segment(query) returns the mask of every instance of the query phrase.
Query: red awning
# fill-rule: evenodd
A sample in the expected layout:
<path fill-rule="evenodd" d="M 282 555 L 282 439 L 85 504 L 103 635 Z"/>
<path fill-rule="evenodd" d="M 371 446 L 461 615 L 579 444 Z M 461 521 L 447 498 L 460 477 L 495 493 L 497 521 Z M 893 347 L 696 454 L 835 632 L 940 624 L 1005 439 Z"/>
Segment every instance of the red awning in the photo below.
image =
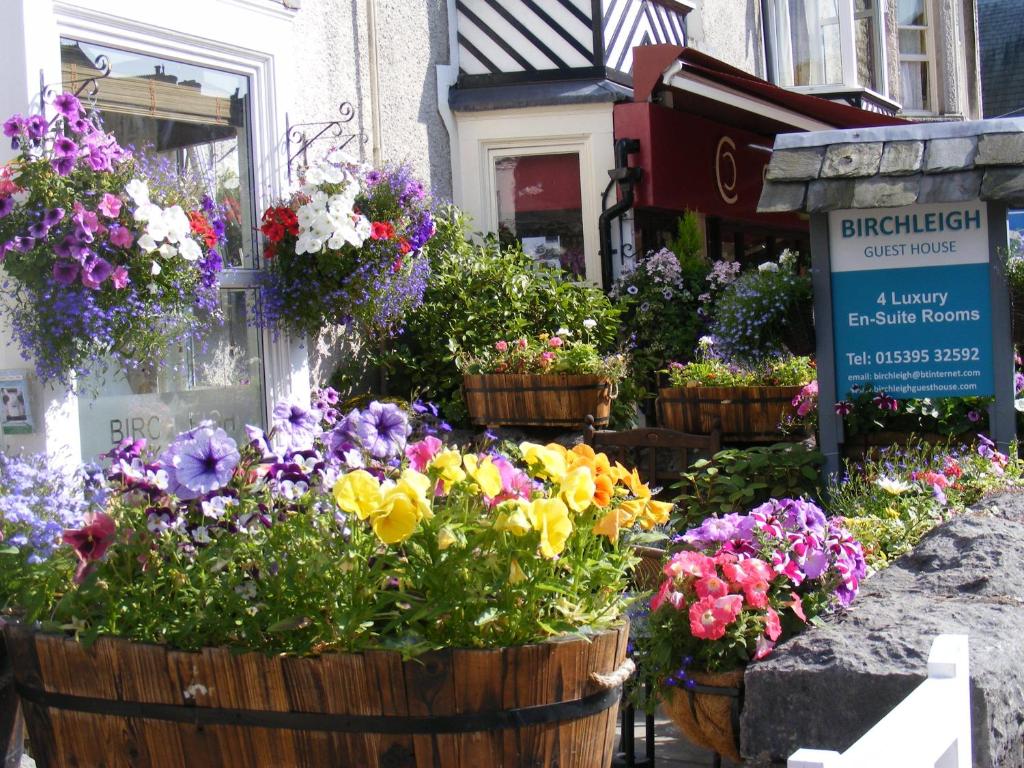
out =
<path fill-rule="evenodd" d="M 646 102 L 661 89 L 672 90 L 674 108 L 725 122 L 762 133 L 790 132 L 801 129 L 772 116 L 761 115 L 724 100 L 710 98 L 698 89 L 681 89 L 663 82 L 664 75 L 671 69 L 677 69 L 679 74 L 691 78 L 694 82 L 717 86 L 732 94 L 762 102 L 833 128 L 855 128 L 907 124 L 902 119 L 857 108 L 816 96 L 799 93 L 774 85 L 694 49 L 662 44 L 634 48 L 634 101 Z"/>

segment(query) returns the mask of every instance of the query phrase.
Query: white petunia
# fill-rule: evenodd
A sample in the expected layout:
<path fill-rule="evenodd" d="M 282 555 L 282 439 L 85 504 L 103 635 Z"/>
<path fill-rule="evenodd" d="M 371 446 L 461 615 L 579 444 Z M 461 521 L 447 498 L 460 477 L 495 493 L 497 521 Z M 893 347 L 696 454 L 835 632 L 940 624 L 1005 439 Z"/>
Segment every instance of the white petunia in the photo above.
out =
<path fill-rule="evenodd" d="M 150 203 L 148 185 L 144 180 L 137 179 L 133 179 L 125 186 L 125 191 L 134 202 L 140 206 Z"/>
<path fill-rule="evenodd" d="M 146 202 L 138 206 L 134 212 L 133 216 L 136 221 L 147 222 L 154 218 L 162 216 L 162 209 L 158 206 L 150 202 Z"/>
<path fill-rule="evenodd" d="M 890 494 L 895 495 L 899 495 L 909 490 L 913 487 L 910 483 L 896 479 L 882 477 L 876 480 L 878 487 Z"/>
<path fill-rule="evenodd" d="M 156 250 L 158 246 L 156 240 L 148 233 L 139 237 L 137 241 L 138 246 L 146 253 L 148 253 Z"/>
<path fill-rule="evenodd" d="M 155 276 L 161 273 L 162 269 L 159 263 L 154 259 L 151 265 L 151 275 Z"/>
<path fill-rule="evenodd" d="M 187 237 L 191 230 L 190 222 L 187 215 L 180 205 L 176 205 L 169 208 L 164 211 L 164 218 L 167 228 L 167 237 L 173 243 L 178 243 Z"/>
<path fill-rule="evenodd" d="M 168 243 L 164 243 L 158 250 L 158 254 L 165 259 L 169 259 L 176 255 L 178 251 L 176 247 Z"/>
<path fill-rule="evenodd" d="M 184 238 L 180 243 L 179 252 L 182 257 L 188 261 L 193 262 L 198 260 L 203 254 L 197 242 L 190 238 Z"/>

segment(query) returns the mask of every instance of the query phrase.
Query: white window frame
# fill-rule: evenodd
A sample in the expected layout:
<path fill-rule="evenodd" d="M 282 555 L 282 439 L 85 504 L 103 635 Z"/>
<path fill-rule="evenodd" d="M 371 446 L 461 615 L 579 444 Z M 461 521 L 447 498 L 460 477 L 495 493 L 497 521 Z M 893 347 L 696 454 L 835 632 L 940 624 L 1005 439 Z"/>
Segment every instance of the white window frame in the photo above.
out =
<path fill-rule="evenodd" d="M 923 62 L 928 79 L 927 108 L 922 110 L 902 109 L 903 114 L 912 115 L 936 115 L 940 113 L 938 101 L 939 96 L 937 79 L 936 32 L 937 20 L 936 7 L 932 0 L 923 0 L 926 25 L 901 25 L 897 15 L 896 22 L 896 50 L 900 83 L 901 103 L 905 98 L 901 66 L 904 61 Z M 926 49 L 924 54 L 903 54 L 899 34 L 904 30 L 923 32 Z"/>
<path fill-rule="evenodd" d="M 254 204 L 259 211 L 280 195 L 286 184 L 285 168 L 282 163 L 284 110 L 278 99 L 278 71 L 286 55 L 293 12 L 270 0 L 177 0 L 173 3 L 139 2 L 135 0 L 53 0 L 52 21 L 43 19 L 41 23 L 56 30 L 51 49 L 43 55 L 43 77 L 48 84 L 61 82 L 59 43 L 61 37 L 171 59 L 245 75 L 250 82 L 251 152 Z M 268 417 L 274 403 L 284 398 L 308 399 L 311 387 L 306 341 L 281 333 L 276 340 L 269 331 L 262 331 L 264 408 Z M 45 451 L 53 457 L 76 462 L 81 459 L 81 447 L 78 397 L 74 394 L 46 396 Z M 251 287 L 238 270 L 228 269 L 221 273 L 222 288 Z M 189 32 L 188 19 L 201 19 L 203 30 L 214 30 L 219 39 L 203 38 Z M 41 0 L 14 0 L 28 6 Z"/>
<path fill-rule="evenodd" d="M 581 215 L 583 230 L 585 258 L 597 248 L 593 229 L 587 226 L 590 216 L 597 217 L 596 207 L 585 191 L 592 186 L 592 180 L 588 175 L 593 162 L 591 155 L 589 139 L 570 141 L 557 138 L 546 140 L 495 141 L 480 144 L 483 154 L 481 186 L 487 197 L 487 219 L 489 232 L 498 232 L 500 223 L 498 206 L 495 161 L 502 157 L 515 156 L 534 156 L 554 154 L 574 154 L 578 157 L 580 169 Z M 593 280 L 595 275 L 587 258 L 585 275 L 580 277 Z"/>
<path fill-rule="evenodd" d="M 884 30 L 885 9 L 887 0 L 875 0 L 873 11 L 857 14 L 854 10 L 853 0 L 837 0 L 837 17 L 822 19 L 822 24 L 839 23 L 840 59 L 843 80 L 838 83 L 827 83 L 799 86 L 782 86 L 795 91 L 808 93 L 827 92 L 840 88 L 859 88 L 884 97 L 888 96 L 886 53 Z M 782 62 L 792 62 L 791 36 L 780 34 L 780 20 L 777 11 L 778 4 L 787 0 L 765 0 L 763 21 L 766 47 L 770 50 L 774 70 L 769 73 L 773 83 L 781 84 Z M 858 18 L 863 18 L 866 13 L 874 18 L 874 43 L 876 55 L 875 81 L 881 87 L 880 91 L 858 81 L 855 23 Z M 787 48 L 783 51 L 779 49 L 782 44 Z"/>

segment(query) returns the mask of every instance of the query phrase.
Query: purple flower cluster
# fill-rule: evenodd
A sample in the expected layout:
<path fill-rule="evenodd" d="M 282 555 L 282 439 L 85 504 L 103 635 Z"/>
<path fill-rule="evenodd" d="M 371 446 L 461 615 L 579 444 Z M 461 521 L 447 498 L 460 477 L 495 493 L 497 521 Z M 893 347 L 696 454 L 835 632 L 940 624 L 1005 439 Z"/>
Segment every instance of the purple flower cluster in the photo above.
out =
<path fill-rule="evenodd" d="M 389 462 L 395 461 L 401 457 L 412 430 L 407 413 L 395 404 L 372 401 L 365 410 L 354 409 L 340 418 L 325 437 L 329 458 L 333 461 L 352 468 L 365 466 L 367 459 Z"/>
<path fill-rule="evenodd" d="M 691 529 L 676 539 L 699 550 L 714 549 L 718 552 L 732 553 L 741 558 L 756 557 L 770 562 L 776 573 L 787 577 L 796 588 L 806 581 L 827 584 L 840 604 L 845 606 L 851 603 L 867 570 L 862 548 L 837 518 L 828 519 L 819 506 L 807 500 L 786 498 L 779 500 L 773 499 L 755 508 L 745 515 L 733 514 L 706 519 L 700 526 Z"/>
<path fill-rule="evenodd" d="M 236 443 L 224 430 L 208 422 L 181 434 L 172 442 L 161 456 L 161 461 L 167 473 L 169 490 L 181 499 L 189 500 L 222 488 L 228 483 L 240 459 Z"/>
<path fill-rule="evenodd" d="M 26 555 L 29 562 L 36 563 L 48 559 L 60 542 L 64 529 L 80 527 L 92 501 L 101 502 L 100 485 L 93 476 L 69 475 L 61 468 L 50 465 L 45 456 L 8 456 L 0 453 L 0 541 L 4 546 L 13 547 Z M 83 487 L 83 481 L 91 486 L 91 493 L 87 496 Z"/>

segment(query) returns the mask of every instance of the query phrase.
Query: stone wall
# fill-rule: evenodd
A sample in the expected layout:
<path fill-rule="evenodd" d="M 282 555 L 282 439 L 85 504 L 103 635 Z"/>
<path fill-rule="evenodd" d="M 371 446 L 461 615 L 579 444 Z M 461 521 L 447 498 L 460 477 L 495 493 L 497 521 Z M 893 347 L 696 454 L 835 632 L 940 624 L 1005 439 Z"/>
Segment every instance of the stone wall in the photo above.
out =
<path fill-rule="evenodd" d="M 763 28 L 761 20 L 760 0 L 697 0 L 695 10 L 686 16 L 689 46 L 766 80 Z"/>
<path fill-rule="evenodd" d="M 750 666 L 745 675 L 746 697 L 741 726 L 743 754 L 756 766 L 784 760 L 799 747 L 845 750 L 926 678 L 927 659 L 932 641 L 940 632 L 969 634 L 974 766 L 981 768 L 1021 768 L 1024 764 L 1024 633 L 1024 495 L 999 495 L 928 534 L 915 550 L 866 582 L 852 608 L 831 618 L 824 627 L 813 629 L 779 647 L 770 659 Z"/>

